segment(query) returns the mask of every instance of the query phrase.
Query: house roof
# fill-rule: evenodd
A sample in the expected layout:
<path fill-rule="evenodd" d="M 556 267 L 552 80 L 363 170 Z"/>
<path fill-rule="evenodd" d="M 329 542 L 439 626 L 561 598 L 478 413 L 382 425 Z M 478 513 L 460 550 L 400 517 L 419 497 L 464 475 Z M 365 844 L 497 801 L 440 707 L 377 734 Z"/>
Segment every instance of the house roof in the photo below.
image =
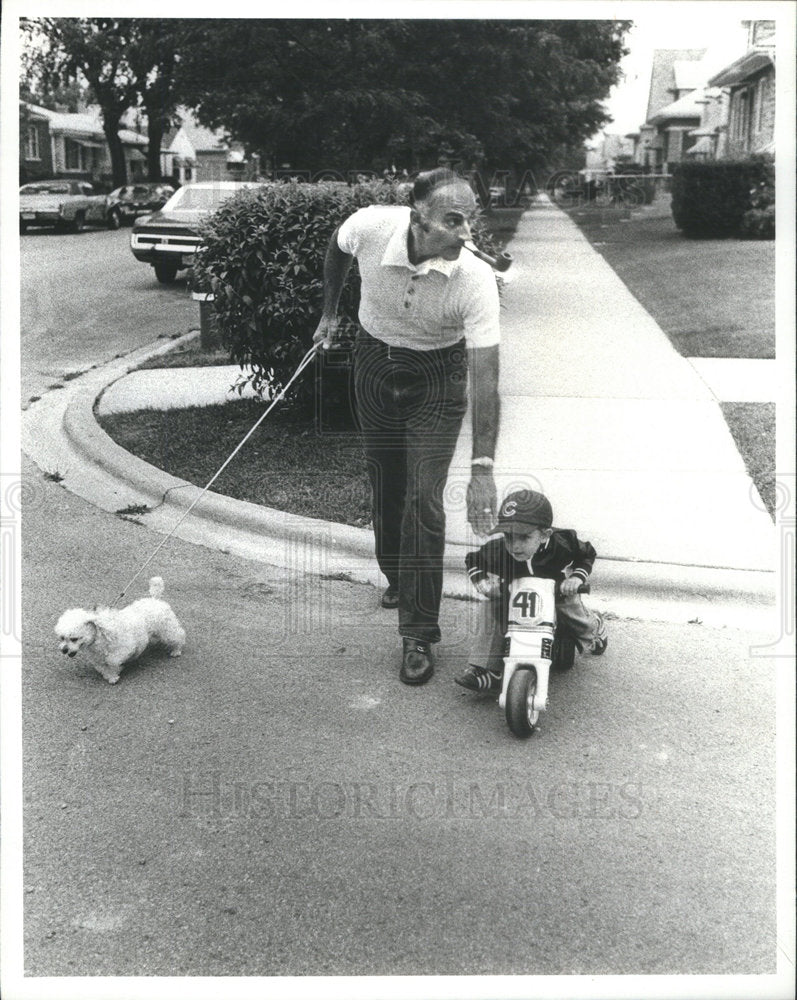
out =
<path fill-rule="evenodd" d="M 99 109 L 90 109 L 85 112 L 77 113 L 61 112 L 26 103 L 26 107 L 33 114 L 48 120 L 51 132 L 63 134 L 78 139 L 96 140 L 100 144 L 104 145 L 106 141 Z M 135 146 L 144 146 L 148 144 L 146 136 L 127 128 L 122 127 L 118 131 L 119 136 L 123 143 Z"/>
<path fill-rule="evenodd" d="M 188 141 L 195 152 L 226 151 L 230 148 L 222 130 L 212 130 L 199 124 L 189 109 L 180 108 L 178 112 L 180 119 L 180 124 L 168 131 L 163 140 L 162 146 L 164 150 L 169 150 L 180 132 Z"/>
<path fill-rule="evenodd" d="M 774 61 L 769 53 L 758 51 L 751 51 L 726 67 L 708 81 L 709 85 L 715 87 L 730 87 L 744 82 L 757 73 L 769 66 L 774 66 Z"/>
<path fill-rule="evenodd" d="M 706 49 L 656 49 L 653 53 L 650 90 L 646 116 L 646 122 L 660 109 L 672 102 L 672 90 L 676 88 L 675 74 L 674 67 L 676 63 L 699 62 L 706 53 Z M 679 71 L 682 75 L 689 71 L 683 69 Z"/>
<path fill-rule="evenodd" d="M 701 115 L 701 106 L 700 101 L 703 94 L 703 90 L 696 90 L 684 96 L 661 109 L 648 120 L 652 123 L 660 125 L 669 120 L 689 118 L 695 118 L 699 122 Z"/>

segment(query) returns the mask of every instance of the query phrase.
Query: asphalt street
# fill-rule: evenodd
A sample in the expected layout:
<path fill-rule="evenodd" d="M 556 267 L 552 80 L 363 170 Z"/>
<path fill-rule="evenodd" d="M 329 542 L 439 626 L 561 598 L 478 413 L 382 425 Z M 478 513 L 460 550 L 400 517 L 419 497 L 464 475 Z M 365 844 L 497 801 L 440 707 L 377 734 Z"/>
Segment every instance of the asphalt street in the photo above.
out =
<path fill-rule="evenodd" d="M 115 231 L 93 229 L 77 234 L 63 234 L 44 229 L 32 230 L 20 238 L 20 283 L 22 336 L 20 344 L 22 404 L 56 384 L 67 374 L 82 371 L 158 338 L 166 332 L 174 336 L 199 326 L 198 306 L 187 293 L 184 276 L 171 286 L 158 285 L 152 268 L 135 260 L 129 248 L 130 227 Z"/>
<path fill-rule="evenodd" d="M 23 611 L 24 892 L 25 971 L 28 976 L 639 974 L 766 974 L 775 972 L 775 671 L 779 661 L 750 655 L 750 648 L 777 638 L 730 628 L 611 619 L 607 655 L 583 660 L 552 683 L 550 709 L 531 741 L 513 739 L 494 700 L 467 694 L 452 683 L 466 656 L 473 604 L 446 599 L 439 669 L 431 684 L 416 690 L 399 684 L 394 612 L 380 610 L 372 587 L 280 570 L 172 538 L 148 571 L 165 577 L 168 597 L 189 635 L 180 661 L 146 656 L 112 688 L 80 659 L 68 661 L 59 653 L 52 625 L 66 606 L 110 603 L 157 542 L 144 527 L 89 505 L 24 460 Z M 73 331 L 55 335 L 56 309 L 31 291 L 37 270 L 55 267 L 68 240 L 81 242 L 80 275 L 61 274 L 62 316 L 84 316 L 87 292 L 99 294 L 124 323 L 120 328 L 103 313 L 110 357 L 165 332 L 182 333 L 194 314 L 184 286 L 161 290 L 147 270 L 124 258 L 135 286 L 114 293 L 107 286 L 127 251 L 124 232 L 30 238 L 23 313 L 23 341 L 32 328 L 27 378 L 40 383 L 69 360 L 88 366 L 98 360 L 99 325 L 76 351 Z M 158 319 L 145 307 L 147 335 L 139 322 L 146 295 L 175 311 Z M 49 335 L 54 346 L 45 363 L 35 357 Z M 86 274 L 104 266 L 106 278 L 89 281 Z"/>
<path fill-rule="evenodd" d="M 685 626 L 612 621 L 609 651 L 554 679 L 550 709 L 539 734 L 526 743 L 512 738 L 494 701 L 469 695 L 452 684 L 465 656 L 469 603 L 445 601 L 441 667 L 430 686 L 411 690 L 398 683 L 394 614 L 375 608 L 374 588 L 286 573 L 174 540 L 151 568 L 167 579 L 168 595 L 190 638 L 180 661 L 147 657 L 111 688 L 90 667 L 59 654 L 51 627 L 64 606 L 112 601 L 152 543 L 144 528 L 99 511 L 27 468 L 35 487 L 26 506 L 23 639 L 26 972 L 30 975 L 179 975 L 759 973 L 774 972 L 774 660 L 749 660 L 748 649 L 768 637 Z"/>

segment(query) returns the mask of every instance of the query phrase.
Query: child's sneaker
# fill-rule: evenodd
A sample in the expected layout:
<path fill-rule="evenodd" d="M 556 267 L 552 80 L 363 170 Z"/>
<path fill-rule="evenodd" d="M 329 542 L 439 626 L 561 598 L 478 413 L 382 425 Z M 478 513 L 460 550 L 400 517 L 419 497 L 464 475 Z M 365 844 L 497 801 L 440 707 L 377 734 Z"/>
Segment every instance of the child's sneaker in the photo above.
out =
<path fill-rule="evenodd" d="M 608 640 L 607 630 L 603 617 L 600 613 L 595 612 L 599 624 L 596 632 L 596 636 L 592 643 L 591 654 L 595 656 L 599 656 L 603 654 L 607 648 Z"/>
<path fill-rule="evenodd" d="M 455 683 L 468 689 L 479 692 L 495 691 L 500 690 L 502 678 L 501 674 L 495 673 L 479 666 L 469 665 L 460 676 L 455 678 Z"/>

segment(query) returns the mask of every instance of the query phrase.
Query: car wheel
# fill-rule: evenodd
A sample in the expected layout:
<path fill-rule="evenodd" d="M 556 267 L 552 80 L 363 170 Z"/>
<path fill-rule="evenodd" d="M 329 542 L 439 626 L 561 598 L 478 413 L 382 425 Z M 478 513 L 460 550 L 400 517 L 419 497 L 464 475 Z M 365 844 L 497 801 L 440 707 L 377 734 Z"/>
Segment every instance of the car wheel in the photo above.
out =
<path fill-rule="evenodd" d="M 162 284 L 170 284 L 175 280 L 178 269 L 177 265 L 173 263 L 168 262 L 166 263 L 158 263 L 153 265 L 158 282 Z"/>
<path fill-rule="evenodd" d="M 85 228 L 85 214 L 81 212 L 77 212 L 73 222 L 72 227 L 73 232 L 78 233 L 82 232 Z"/>
<path fill-rule="evenodd" d="M 20 220 L 19 226 L 19 230 L 21 234 L 25 233 L 27 229 L 27 222 L 22 220 Z"/>
<path fill-rule="evenodd" d="M 118 230 L 121 225 L 121 217 L 118 210 L 112 210 L 108 213 L 107 222 L 107 227 L 111 230 Z"/>

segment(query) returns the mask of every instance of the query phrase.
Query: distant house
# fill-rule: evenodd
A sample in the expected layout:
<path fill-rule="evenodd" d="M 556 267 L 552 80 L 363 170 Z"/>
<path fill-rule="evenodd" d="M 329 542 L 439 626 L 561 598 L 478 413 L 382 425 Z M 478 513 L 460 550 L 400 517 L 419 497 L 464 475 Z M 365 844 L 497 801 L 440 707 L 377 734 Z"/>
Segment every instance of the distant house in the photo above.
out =
<path fill-rule="evenodd" d="M 668 173 L 674 165 L 685 160 L 738 158 L 759 152 L 774 152 L 775 84 L 774 42 L 775 21 L 745 21 L 747 52 L 717 72 L 716 65 L 710 66 L 705 50 L 657 50 L 654 55 L 646 121 L 638 131 L 628 136 L 634 140 L 634 160 L 652 169 Z"/>
<path fill-rule="evenodd" d="M 700 124 L 688 134 L 693 143 L 686 149 L 686 154 L 690 160 L 703 160 L 723 158 L 726 151 L 726 127 L 728 112 L 727 94 L 718 88 L 704 87 L 695 102 L 701 109 Z"/>
<path fill-rule="evenodd" d="M 251 179 L 260 167 L 257 158 L 247 159 L 242 145 L 228 141 L 223 132 L 209 129 L 199 124 L 188 109 L 179 109 L 180 122 L 163 137 L 161 155 L 161 169 L 163 176 L 172 176 L 180 182 Z"/>
<path fill-rule="evenodd" d="M 670 166 L 681 161 L 692 142 L 688 137 L 691 130 L 699 126 L 701 111 L 694 96 L 705 80 L 702 70 L 702 62 L 707 49 L 659 49 L 654 51 L 646 119 L 638 132 L 627 135 L 634 142 L 633 157 L 636 162 L 656 172 L 668 172 Z"/>
<path fill-rule="evenodd" d="M 646 124 L 654 126 L 655 136 L 652 146 L 655 152 L 655 166 L 661 168 L 666 172 L 670 172 L 674 166 L 684 160 L 695 139 L 690 133 L 700 125 L 702 105 L 698 103 L 702 98 L 702 89 L 686 93 L 675 101 L 667 105 L 652 115 Z"/>
<path fill-rule="evenodd" d="M 775 23 L 771 21 L 750 21 L 746 23 L 748 30 L 748 52 L 708 80 L 709 87 L 721 88 L 727 98 L 727 116 L 724 130 L 726 134 L 723 155 L 729 158 L 738 158 L 761 152 L 775 152 L 775 80 L 774 39 Z"/>
<path fill-rule="evenodd" d="M 112 181 L 110 156 L 98 109 L 91 109 L 78 113 L 55 111 L 25 102 L 20 102 L 20 182 L 48 178 L 74 178 L 109 185 Z M 128 179 L 135 180 L 146 176 L 146 137 L 129 128 L 123 128 L 118 131 L 123 147 Z"/>
<path fill-rule="evenodd" d="M 585 170 L 598 172 L 614 170 L 618 161 L 626 160 L 633 156 L 634 146 L 632 141 L 628 137 L 610 133 L 603 133 L 601 139 L 594 143 L 593 147 L 587 149 L 585 166 Z"/>

